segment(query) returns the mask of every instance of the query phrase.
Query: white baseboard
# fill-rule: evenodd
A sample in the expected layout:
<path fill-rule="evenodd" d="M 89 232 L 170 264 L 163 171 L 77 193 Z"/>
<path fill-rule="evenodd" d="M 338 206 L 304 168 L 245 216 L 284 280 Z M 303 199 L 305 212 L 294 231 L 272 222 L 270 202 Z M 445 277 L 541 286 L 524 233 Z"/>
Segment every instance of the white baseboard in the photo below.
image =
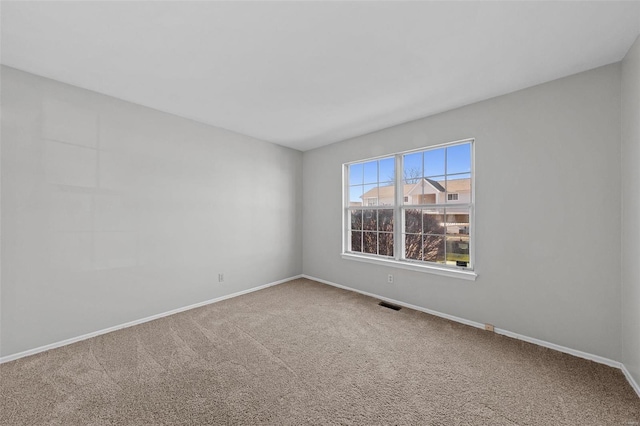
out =
<path fill-rule="evenodd" d="M 54 349 L 114 331 L 133 326 L 182 312 L 257 291 L 286 282 L 300 278 L 305 278 L 332 286 L 361 294 L 401 306 L 423 312 L 473 327 L 484 329 L 484 324 L 447 314 L 360 290 L 308 275 L 301 274 L 238 292 L 190 305 L 129 322 L 46 345 L 6 356 L 0 358 L 0 364 L 49 350 Z M 606 358 L 526 336 L 503 329 L 495 328 L 495 333 L 527 342 L 613 367 L 621 370 L 632 387 L 640 398 L 640 387 L 631 374 L 622 363 Z"/>
<path fill-rule="evenodd" d="M 520 334 L 503 329 L 495 328 L 495 333 L 544 347 L 585 359 L 620 369 L 622 364 L 620 362 L 596 355 L 570 348 Z"/>
<path fill-rule="evenodd" d="M 548 348 L 606 365 L 626 371 L 623 367 L 622 363 L 603 357 L 559 345 L 523 335 L 499 328 L 495 328 L 493 332 L 509 337 L 524 341 L 540 346 Z M 378 295 L 349 287 L 311 276 L 303 274 L 302 277 L 339 288 L 355 292 L 381 300 L 443 318 L 474 327 L 484 329 L 484 324 L 429 309 Z M 638 385 L 630 380 L 630 375 L 627 371 L 625 375 L 633 387 L 638 393 Z"/>
<path fill-rule="evenodd" d="M 631 374 L 624 365 L 625 364 L 621 364 L 621 369 L 627 380 L 638 395 L 640 398 L 640 387 Z"/>
<path fill-rule="evenodd" d="M 239 296 L 257 291 L 303 277 L 301 275 L 291 277 L 249 289 L 183 307 L 172 310 L 129 322 L 64 340 L 2 357 L 0 357 L 0 364 L 49 350 L 57 348 L 121 329 L 130 327 L 161 318 L 182 312 L 211 304 Z"/>

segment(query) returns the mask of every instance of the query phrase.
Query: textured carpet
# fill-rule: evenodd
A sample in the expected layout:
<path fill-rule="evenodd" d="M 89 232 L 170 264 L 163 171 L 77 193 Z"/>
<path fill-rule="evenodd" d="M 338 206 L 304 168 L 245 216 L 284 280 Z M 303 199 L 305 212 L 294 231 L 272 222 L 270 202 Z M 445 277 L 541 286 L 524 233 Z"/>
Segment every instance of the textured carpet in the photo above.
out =
<path fill-rule="evenodd" d="M 640 425 L 640 401 L 619 370 L 403 308 L 398 312 L 377 305 L 377 300 L 307 280 L 299 280 L 115 332 L 5 364 L 0 366 L 0 425 L 139 425 L 272 424 L 276 425 L 325 424 L 512 425 Z"/>

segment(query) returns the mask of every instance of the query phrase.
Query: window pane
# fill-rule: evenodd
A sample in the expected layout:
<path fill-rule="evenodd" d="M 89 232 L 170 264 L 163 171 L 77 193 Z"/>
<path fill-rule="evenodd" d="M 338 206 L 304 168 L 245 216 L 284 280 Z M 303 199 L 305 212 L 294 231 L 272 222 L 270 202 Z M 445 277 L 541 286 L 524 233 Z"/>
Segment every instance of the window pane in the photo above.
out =
<path fill-rule="evenodd" d="M 443 263 L 445 259 L 444 253 L 445 249 L 445 240 L 444 236 L 437 236 L 427 235 L 423 237 L 424 251 L 424 261 Z"/>
<path fill-rule="evenodd" d="M 377 229 L 377 211 L 375 210 L 364 210 L 363 213 L 363 229 L 365 230 L 376 231 Z"/>
<path fill-rule="evenodd" d="M 471 143 L 458 145 L 447 148 L 447 174 L 462 173 L 471 172 Z"/>
<path fill-rule="evenodd" d="M 383 232 L 379 234 L 379 254 L 385 256 L 394 256 L 393 249 L 393 233 L 388 233 Z"/>
<path fill-rule="evenodd" d="M 395 158 L 388 158 L 379 160 L 379 181 L 395 181 Z"/>
<path fill-rule="evenodd" d="M 444 235 L 445 231 L 444 224 L 444 209 L 426 209 L 422 211 L 423 213 L 423 234 L 435 234 Z"/>
<path fill-rule="evenodd" d="M 361 206 L 362 204 L 362 196 L 364 191 L 362 185 L 358 185 L 356 186 L 350 186 L 349 189 L 349 206 Z"/>
<path fill-rule="evenodd" d="M 373 183 L 378 183 L 378 160 L 364 163 L 364 184 Z"/>
<path fill-rule="evenodd" d="M 405 258 L 408 259 L 418 260 L 422 260 L 422 243 L 421 245 L 422 236 L 418 234 L 405 234 Z"/>
<path fill-rule="evenodd" d="M 424 152 L 424 176 L 429 177 L 441 175 L 445 175 L 445 148 L 439 148 L 441 149 L 430 150 Z"/>
<path fill-rule="evenodd" d="M 378 190 L 378 205 L 385 206 L 391 206 L 395 205 L 395 187 L 392 182 L 384 182 L 379 185 Z"/>
<path fill-rule="evenodd" d="M 378 211 L 378 230 L 385 232 L 393 232 L 394 218 L 394 211 L 390 209 L 382 209 Z"/>
<path fill-rule="evenodd" d="M 447 264 L 465 267 L 468 266 L 469 258 L 469 235 L 462 235 L 460 236 L 447 236 Z"/>
<path fill-rule="evenodd" d="M 405 227 L 404 231 L 407 233 L 420 233 L 422 228 L 422 216 L 421 218 L 422 211 L 418 209 L 405 209 Z"/>
<path fill-rule="evenodd" d="M 352 233 L 351 231 L 351 251 L 356 252 L 361 252 L 362 250 L 362 246 L 361 242 L 362 238 L 362 232 L 357 231 L 353 231 Z"/>
<path fill-rule="evenodd" d="M 469 235 L 469 209 L 465 208 L 446 208 L 446 231 L 447 235 Z"/>
<path fill-rule="evenodd" d="M 370 254 L 377 254 L 377 232 L 363 232 L 363 252 Z"/>
<path fill-rule="evenodd" d="M 417 183 L 423 175 L 422 163 L 423 157 L 422 151 L 417 153 L 407 154 L 403 156 L 404 167 L 403 170 L 403 179 L 409 183 Z"/>
<path fill-rule="evenodd" d="M 361 164 L 353 164 L 349 166 L 349 185 L 359 185 L 364 183 L 363 180 L 363 165 Z"/>
<path fill-rule="evenodd" d="M 471 181 L 470 174 L 459 174 L 461 175 L 447 176 L 446 188 L 448 196 L 447 197 L 447 203 L 450 204 L 462 203 L 467 204 L 471 202 Z"/>
<path fill-rule="evenodd" d="M 351 230 L 362 230 L 362 210 L 352 210 L 354 211 L 350 211 L 350 216 Z"/>

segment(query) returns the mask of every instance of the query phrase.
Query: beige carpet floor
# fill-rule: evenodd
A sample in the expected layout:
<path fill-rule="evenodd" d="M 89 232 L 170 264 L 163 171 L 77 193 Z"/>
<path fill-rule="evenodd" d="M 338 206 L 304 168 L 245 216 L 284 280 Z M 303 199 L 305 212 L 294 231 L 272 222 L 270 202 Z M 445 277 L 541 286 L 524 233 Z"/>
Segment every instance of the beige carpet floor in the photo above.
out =
<path fill-rule="evenodd" d="M 4 364 L 0 366 L 0 425 L 163 425 L 260 424 L 286 425 L 317 424 L 511 425 L 640 425 L 640 401 L 619 370 L 404 308 L 398 312 L 377 305 L 376 299 L 302 279 Z"/>

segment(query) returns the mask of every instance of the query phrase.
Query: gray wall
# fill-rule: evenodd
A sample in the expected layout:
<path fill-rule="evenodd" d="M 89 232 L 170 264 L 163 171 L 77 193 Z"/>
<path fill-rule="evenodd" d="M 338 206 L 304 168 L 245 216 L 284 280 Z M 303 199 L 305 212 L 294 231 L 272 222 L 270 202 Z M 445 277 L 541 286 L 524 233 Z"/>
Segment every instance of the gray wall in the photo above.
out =
<path fill-rule="evenodd" d="M 2 67 L 2 221 L 1 352 L 4 356 L 300 274 L 301 270 L 301 152 L 184 119 L 9 68 Z M 217 283 L 217 273 L 224 273 L 225 283 Z"/>
<path fill-rule="evenodd" d="M 638 384 L 640 381 L 640 226 L 639 222 L 640 218 L 640 38 L 637 39 L 622 63 L 622 129 L 621 133 L 622 143 L 622 298 L 622 324 L 623 362 Z"/>
<path fill-rule="evenodd" d="M 302 153 L 8 68 L 2 66 L 2 223 L 0 308 L 1 322 L 0 356 L 4 356 L 303 273 L 475 321 L 492 323 L 500 328 L 616 360 L 622 359 L 638 381 L 640 374 L 640 242 L 638 183 L 640 179 L 639 44 L 637 40 L 625 61 L 311 151 Z M 476 137 L 477 195 L 477 282 L 341 260 L 341 163 L 459 139 Z M 620 171 L 621 68 L 622 72 L 622 177 Z M 386 284 L 386 274 L 394 273 L 395 284 Z M 217 273 L 225 273 L 225 283 L 217 284 Z M 618 183 L 622 179 L 622 210 Z M 620 239 L 623 244 L 622 279 Z"/>
<path fill-rule="evenodd" d="M 305 274 L 481 323 L 491 323 L 502 329 L 616 360 L 621 359 L 620 268 L 620 64 L 614 64 L 510 94 L 303 153 L 303 203 L 304 207 L 303 270 Z M 477 201 L 476 210 L 476 270 L 479 276 L 475 282 L 341 259 L 341 163 L 470 137 L 476 138 Z M 395 283 L 387 284 L 387 273 L 394 273 Z"/>

